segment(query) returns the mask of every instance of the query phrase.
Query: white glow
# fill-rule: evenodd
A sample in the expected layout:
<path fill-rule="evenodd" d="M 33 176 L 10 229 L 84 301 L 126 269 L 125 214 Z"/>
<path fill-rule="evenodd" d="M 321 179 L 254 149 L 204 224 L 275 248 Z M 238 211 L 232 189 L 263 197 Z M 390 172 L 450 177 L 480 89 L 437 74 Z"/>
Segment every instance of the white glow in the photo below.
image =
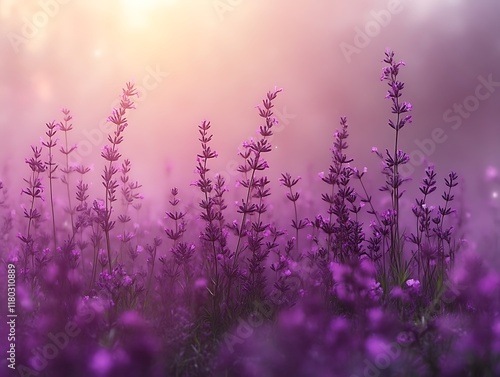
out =
<path fill-rule="evenodd" d="M 140 28 L 148 26 L 148 20 L 149 16 L 153 14 L 154 11 L 163 6 L 169 6 L 177 4 L 178 0 L 125 0 L 120 3 L 123 7 L 123 11 L 126 23 L 131 27 Z"/>
<path fill-rule="evenodd" d="M 173 5 L 177 3 L 177 0 L 123 0 L 123 6 L 131 11 L 138 11 L 151 10 L 158 6 L 169 5 Z"/>
<path fill-rule="evenodd" d="M 16 0 L 5 0 L 2 2 L 0 2 L 0 18 L 6 19 L 10 17 L 12 17 L 13 10 L 16 4 Z"/>

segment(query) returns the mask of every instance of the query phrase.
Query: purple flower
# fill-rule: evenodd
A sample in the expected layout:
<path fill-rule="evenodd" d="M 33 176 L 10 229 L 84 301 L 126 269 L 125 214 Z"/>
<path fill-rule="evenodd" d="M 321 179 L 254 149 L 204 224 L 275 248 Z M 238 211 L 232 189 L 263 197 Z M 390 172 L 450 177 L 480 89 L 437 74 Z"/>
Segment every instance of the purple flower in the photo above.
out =
<path fill-rule="evenodd" d="M 111 370 L 113 366 L 113 362 L 111 353 L 107 350 L 101 348 L 94 353 L 90 362 L 90 368 L 94 373 L 95 376 L 107 376 Z"/>

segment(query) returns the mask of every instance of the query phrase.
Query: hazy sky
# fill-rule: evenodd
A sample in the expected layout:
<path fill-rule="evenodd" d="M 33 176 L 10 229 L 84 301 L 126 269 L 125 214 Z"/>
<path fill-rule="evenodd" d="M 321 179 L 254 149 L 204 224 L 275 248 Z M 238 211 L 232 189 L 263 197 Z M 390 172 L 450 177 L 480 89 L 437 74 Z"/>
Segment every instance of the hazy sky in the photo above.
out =
<path fill-rule="evenodd" d="M 406 85 L 403 99 L 414 104 L 414 122 L 401 132 L 401 145 L 415 161 L 408 173 L 418 182 L 424 170 L 418 161 L 426 152 L 436 165 L 441 179 L 452 168 L 465 178 L 469 209 L 477 226 L 496 188 L 483 184 L 486 167 L 500 168 L 500 2 L 493 0 L 392 0 L 388 1 L 282 0 L 50 0 L 30 1 L 0 0 L 0 125 L 2 176 L 15 189 L 11 197 L 18 200 L 19 173 L 29 172 L 24 162 L 31 144 L 38 144 L 46 122 L 61 119 L 60 108 L 69 107 L 74 117 L 71 143 L 79 144 L 81 163 L 95 166 L 95 177 L 102 169 L 101 151 L 105 134 L 99 128 L 109 114 L 124 83 L 131 80 L 141 86 L 142 95 L 136 109 L 131 113 L 122 153 L 133 161 L 133 176 L 143 184 L 146 197 L 163 199 L 172 185 L 187 186 L 194 178 L 195 154 L 199 147 L 196 126 L 204 119 L 212 120 L 214 135 L 213 147 L 221 154 L 213 170 L 226 174 L 233 190 L 236 176 L 226 165 L 237 160 L 237 149 L 242 141 L 254 135 L 260 121 L 255 108 L 267 91 L 277 86 L 285 88 L 276 101 L 276 109 L 283 123 L 274 138 L 271 178 L 276 180 L 282 170 L 316 179 L 317 172 L 327 169 L 330 162 L 329 148 L 340 116 L 347 115 L 351 133 L 350 150 L 358 167 L 368 166 L 373 177 L 378 176 L 378 161 L 370 152 L 373 145 L 382 150 L 393 145 L 393 131 L 386 125 L 391 103 L 384 99 L 387 84 L 380 82 L 383 52 L 389 46 L 407 65 L 400 74 Z M 424 141 L 433 137 L 439 142 Z"/>

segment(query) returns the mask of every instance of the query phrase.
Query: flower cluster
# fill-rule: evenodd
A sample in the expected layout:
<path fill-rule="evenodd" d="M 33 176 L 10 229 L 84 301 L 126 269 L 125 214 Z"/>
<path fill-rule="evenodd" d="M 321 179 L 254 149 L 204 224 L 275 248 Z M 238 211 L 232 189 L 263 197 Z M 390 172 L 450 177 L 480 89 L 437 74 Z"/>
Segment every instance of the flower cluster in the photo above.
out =
<path fill-rule="evenodd" d="M 409 161 L 409 156 L 398 148 L 402 128 L 411 121 L 411 104 L 401 101 L 404 84 L 399 79 L 404 62 L 396 63 L 393 52 L 386 51 L 382 77 L 390 86 L 386 97 L 392 101 L 390 127 L 395 133 L 394 150 L 371 150 L 382 160 L 381 198 L 371 192 L 371 172 L 353 166 L 355 160 L 348 155 L 349 128 L 346 116 L 340 118 L 340 128 L 335 132 L 328 171 L 317 180 L 321 190 L 315 202 L 303 199 L 316 190 L 315 183 L 286 172 L 275 175 L 267 163 L 277 120 L 273 111 L 281 89 L 270 90 L 257 108 L 260 121 L 256 138 L 242 143 L 235 206 L 228 204 L 228 191 L 224 178 L 211 172 L 218 155 L 210 121 L 204 119 L 198 126 L 200 149 L 196 157 L 193 204 L 183 200 L 184 191 L 170 189 L 164 217 L 152 225 L 142 205 L 141 185 L 132 179 L 132 162 L 119 153 L 137 89 L 130 83 L 123 90 L 120 103 L 107 120 L 114 126 L 102 150 L 104 197 L 93 196 L 90 167 L 70 165 L 72 114 L 64 108 L 62 122 L 47 122 L 42 146 L 33 146 L 26 162 L 30 170 L 22 194 L 24 220 L 11 208 L 5 181 L 0 182 L 0 229 L 4 232 L 0 256 L 9 266 L 0 272 L 0 279 L 11 282 L 14 269 L 18 269 L 16 291 L 18 370 L 21 375 L 74 376 L 241 376 L 492 376 L 500 374 L 500 310 L 498 261 L 483 250 L 498 256 L 500 249 L 496 239 L 469 244 L 469 252 L 463 247 L 457 174 L 451 171 L 440 184 L 436 167 L 427 167 L 411 210 L 401 204 L 405 181 L 400 168 Z M 280 183 L 285 194 L 273 203 L 271 184 Z M 22 228 L 14 243 L 8 236 L 18 225 Z M 496 185 L 496 172 L 490 168 L 487 178 Z M 53 153 L 59 144 L 60 160 Z M 434 203 L 441 184 L 444 190 Z M 390 202 L 378 201 L 388 194 Z M 239 220 L 228 221 L 236 213 Z"/>

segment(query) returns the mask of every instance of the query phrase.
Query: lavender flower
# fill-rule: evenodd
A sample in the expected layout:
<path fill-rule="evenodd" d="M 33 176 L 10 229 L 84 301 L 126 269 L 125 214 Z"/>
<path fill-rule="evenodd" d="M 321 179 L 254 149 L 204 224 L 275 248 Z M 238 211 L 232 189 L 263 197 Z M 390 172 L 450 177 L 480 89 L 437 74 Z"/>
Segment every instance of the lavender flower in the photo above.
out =
<path fill-rule="evenodd" d="M 106 236 L 106 243 L 109 265 L 109 274 L 112 269 L 112 264 L 110 235 L 110 231 L 114 228 L 115 222 L 111 220 L 111 216 L 113 204 L 116 200 L 115 192 L 118 187 L 117 181 L 114 177 L 118 170 L 115 164 L 121 157 L 117 149 L 123 140 L 122 134 L 128 125 L 125 115 L 127 111 L 134 108 L 132 97 L 137 95 L 137 91 L 133 84 L 127 83 L 122 95 L 119 108 L 113 109 L 113 113 L 107 120 L 117 126 L 113 134 L 108 136 L 109 145 L 105 145 L 101 155 L 108 163 L 104 168 L 102 177 L 105 190 L 105 206 L 106 214 L 102 218 L 101 226 Z"/>
<path fill-rule="evenodd" d="M 16 210 L 7 207 L 14 200 L 7 196 L 8 181 L 0 180 L 0 229 L 3 233 L 0 256 L 6 262 L 0 278 L 7 283 L 9 309 L 16 289 L 16 352 L 19 372 L 24 375 L 71 376 L 257 376 L 285 375 L 294 376 L 477 376 L 500 375 L 500 308 L 498 263 L 483 252 L 489 248 L 469 242 L 468 249 L 458 254 L 458 246 L 463 244 L 457 207 L 458 174 L 451 171 L 444 180 L 440 203 L 432 202 L 439 187 L 436 169 L 432 164 L 426 169 L 411 211 L 404 213 L 402 203 L 406 178 L 401 175 L 401 166 L 409 162 L 409 156 L 398 148 L 400 132 L 411 120 L 412 105 L 402 101 L 403 84 L 399 79 L 404 62 L 396 63 L 393 52 L 386 51 L 382 80 L 388 82 L 392 117 L 387 123 L 395 133 L 395 151 L 372 149 L 382 163 L 383 192 L 389 193 L 390 205 L 383 207 L 370 192 L 367 169 L 356 169 L 348 152 L 349 129 L 346 117 L 340 117 L 340 129 L 335 132 L 328 171 L 319 175 L 325 189 L 313 204 L 306 200 L 313 188 L 308 181 L 285 172 L 275 177 L 266 156 L 272 150 L 271 139 L 278 123 L 273 110 L 280 89 L 269 91 L 257 110 L 262 123 L 255 138 L 245 141 L 239 152 L 238 185 L 243 192 L 234 209 L 240 219 L 228 222 L 227 188 L 223 176 L 211 174 L 219 153 L 214 149 L 211 123 L 205 119 L 198 126 L 200 149 L 197 154 L 194 187 L 199 197 L 185 203 L 177 188 L 170 189 L 164 223 L 157 219 L 157 228 L 138 210 L 142 208 L 141 184 L 132 180 L 132 160 L 122 158 L 121 149 L 133 96 L 138 94 L 133 84 L 126 84 L 119 105 L 108 119 L 113 126 L 100 155 L 105 162 L 101 177 L 106 196 L 95 196 L 89 166 L 70 166 L 69 158 L 76 147 L 69 147 L 72 115 L 63 109 L 63 121 L 47 123 L 46 137 L 26 161 L 30 169 L 22 193 L 25 224 L 18 220 Z M 292 202 L 291 220 L 273 199 L 271 186 L 280 182 L 285 192 L 284 208 Z M 63 132 L 61 169 L 54 156 L 58 132 Z M 11 242 L 8 232 L 21 225 L 18 245 Z M 65 186 L 62 202 L 57 203 L 57 176 Z M 491 167 L 487 178 L 494 184 L 498 174 Z M 299 216 L 302 210 L 312 212 L 310 219 Z M 307 191 L 297 190 L 304 183 Z"/>
<path fill-rule="evenodd" d="M 69 122 L 73 119 L 68 109 L 62 109 L 63 116 L 63 122 L 59 123 L 59 130 L 64 132 L 64 145 L 59 148 L 60 152 L 64 155 L 65 161 L 65 166 L 61 167 L 60 170 L 62 173 L 61 182 L 66 185 L 68 201 L 68 207 L 66 211 L 70 216 L 72 228 L 73 232 L 75 227 L 74 218 L 75 210 L 72 205 L 71 195 L 70 190 L 71 185 L 70 176 L 74 171 L 74 167 L 70 166 L 69 160 L 71 153 L 77 149 L 76 145 L 69 147 L 68 140 L 68 132 L 72 130 L 74 126 Z"/>

